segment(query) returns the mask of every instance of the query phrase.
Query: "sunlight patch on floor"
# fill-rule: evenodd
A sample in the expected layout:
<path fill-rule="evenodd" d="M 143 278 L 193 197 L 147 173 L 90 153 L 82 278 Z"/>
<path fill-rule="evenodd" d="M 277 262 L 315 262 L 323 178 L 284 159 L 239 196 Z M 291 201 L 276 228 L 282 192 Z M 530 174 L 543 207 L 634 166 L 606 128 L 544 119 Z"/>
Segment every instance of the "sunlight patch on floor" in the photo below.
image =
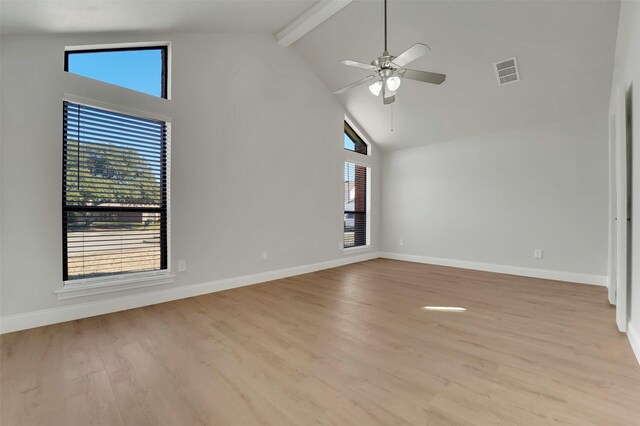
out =
<path fill-rule="evenodd" d="M 425 306 L 421 308 L 424 310 L 432 311 L 453 312 L 461 312 L 466 311 L 466 308 L 461 307 L 443 306 Z"/>

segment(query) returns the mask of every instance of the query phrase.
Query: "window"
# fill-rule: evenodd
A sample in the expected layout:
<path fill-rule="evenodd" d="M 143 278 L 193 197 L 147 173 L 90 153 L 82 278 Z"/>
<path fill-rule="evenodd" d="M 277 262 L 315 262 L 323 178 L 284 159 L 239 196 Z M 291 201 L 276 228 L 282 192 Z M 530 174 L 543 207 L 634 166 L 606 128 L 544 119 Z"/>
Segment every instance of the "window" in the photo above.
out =
<path fill-rule="evenodd" d="M 344 248 L 358 247 L 368 245 L 367 208 L 368 201 L 367 192 L 367 167 L 348 162 L 344 162 Z"/>
<path fill-rule="evenodd" d="M 63 280 L 67 281 L 135 272 L 167 270 L 167 187 L 167 122 L 132 116 L 65 101 L 63 105 L 63 182 L 62 202 L 63 216 Z"/>
<path fill-rule="evenodd" d="M 352 128 L 345 120 L 344 125 L 344 149 L 358 153 L 366 155 L 368 154 L 368 146 L 356 132 Z"/>
<path fill-rule="evenodd" d="M 158 97 L 167 98 L 167 46 L 156 46 L 154 47 L 136 47 L 101 49 L 77 50 L 66 50 L 65 55 L 65 71 L 126 88 Z"/>
<path fill-rule="evenodd" d="M 343 138 L 346 160 L 344 164 L 344 227 L 343 248 L 349 248 L 369 245 L 369 219 L 368 215 L 369 205 L 369 169 L 366 165 L 369 152 L 369 146 L 357 132 L 345 120 Z M 366 164 L 360 164 L 360 159 Z"/>

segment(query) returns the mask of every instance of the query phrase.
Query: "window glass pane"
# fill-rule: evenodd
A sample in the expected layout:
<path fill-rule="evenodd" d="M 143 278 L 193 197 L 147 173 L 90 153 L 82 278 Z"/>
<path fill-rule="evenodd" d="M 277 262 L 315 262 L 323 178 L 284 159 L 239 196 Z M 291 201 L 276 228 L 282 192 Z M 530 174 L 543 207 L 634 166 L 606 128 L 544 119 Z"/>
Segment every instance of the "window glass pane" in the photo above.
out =
<path fill-rule="evenodd" d="M 167 269 L 167 176 L 166 153 L 167 130 L 165 122 L 140 118 L 69 102 L 64 102 L 63 163 L 63 280 L 70 280 L 135 272 Z"/>
<path fill-rule="evenodd" d="M 69 105 L 65 116 L 66 158 L 66 201 L 68 205 L 152 206 L 159 207 L 162 203 L 162 195 L 161 180 L 164 161 L 163 146 L 165 139 L 165 128 L 164 123 L 122 115 L 96 109 Z"/>
<path fill-rule="evenodd" d="M 351 151 L 355 151 L 356 149 L 355 143 L 353 142 L 349 136 L 345 133 L 344 134 L 344 149 Z"/>
<path fill-rule="evenodd" d="M 357 133 L 353 130 L 349 124 L 345 122 L 344 125 L 344 134 L 343 143 L 344 149 L 366 155 L 368 152 L 368 146 Z"/>
<path fill-rule="evenodd" d="M 65 212 L 67 253 L 67 280 L 88 278 L 134 272 L 160 270 L 163 250 L 163 242 L 162 233 L 166 227 L 162 213 L 149 212 L 112 210 L 114 211 L 69 211 Z"/>
<path fill-rule="evenodd" d="M 67 71 L 72 73 L 159 97 L 167 97 L 163 90 L 166 86 L 165 73 L 163 73 L 165 54 L 164 48 L 149 49 L 92 51 L 67 51 Z"/>
<path fill-rule="evenodd" d="M 363 246 L 367 244 L 367 168 L 353 163 L 345 162 L 344 167 L 344 248 Z"/>

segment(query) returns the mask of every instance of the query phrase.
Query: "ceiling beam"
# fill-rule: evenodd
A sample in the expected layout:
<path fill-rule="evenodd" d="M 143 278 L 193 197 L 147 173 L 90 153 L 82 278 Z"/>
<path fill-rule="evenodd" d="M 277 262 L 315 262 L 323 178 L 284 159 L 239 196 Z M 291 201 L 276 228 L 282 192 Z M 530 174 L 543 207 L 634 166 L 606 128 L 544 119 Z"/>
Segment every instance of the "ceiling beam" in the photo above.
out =
<path fill-rule="evenodd" d="M 354 0 L 320 0 L 312 6 L 312 7 L 282 30 L 275 34 L 277 42 L 285 47 L 289 46 L 346 6 Z"/>

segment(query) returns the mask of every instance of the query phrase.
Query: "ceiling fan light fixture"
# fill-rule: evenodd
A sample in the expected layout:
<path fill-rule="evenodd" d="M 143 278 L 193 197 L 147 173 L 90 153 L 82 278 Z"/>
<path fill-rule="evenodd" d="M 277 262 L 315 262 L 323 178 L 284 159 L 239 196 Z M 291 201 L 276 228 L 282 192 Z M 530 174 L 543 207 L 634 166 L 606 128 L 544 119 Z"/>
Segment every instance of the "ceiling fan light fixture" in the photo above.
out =
<path fill-rule="evenodd" d="M 379 96 L 382 89 L 383 84 L 382 81 L 379 80 L 370 85 L 369 88 L 370 92 L 375 96 Z"/>
<path fill-rule="evenodd" d="M 400 77 L 394 75 L 386 79 L 386 85 L 387 89 L 394 92 L 397 91 L 401 84 L 401 81 Z"/>

